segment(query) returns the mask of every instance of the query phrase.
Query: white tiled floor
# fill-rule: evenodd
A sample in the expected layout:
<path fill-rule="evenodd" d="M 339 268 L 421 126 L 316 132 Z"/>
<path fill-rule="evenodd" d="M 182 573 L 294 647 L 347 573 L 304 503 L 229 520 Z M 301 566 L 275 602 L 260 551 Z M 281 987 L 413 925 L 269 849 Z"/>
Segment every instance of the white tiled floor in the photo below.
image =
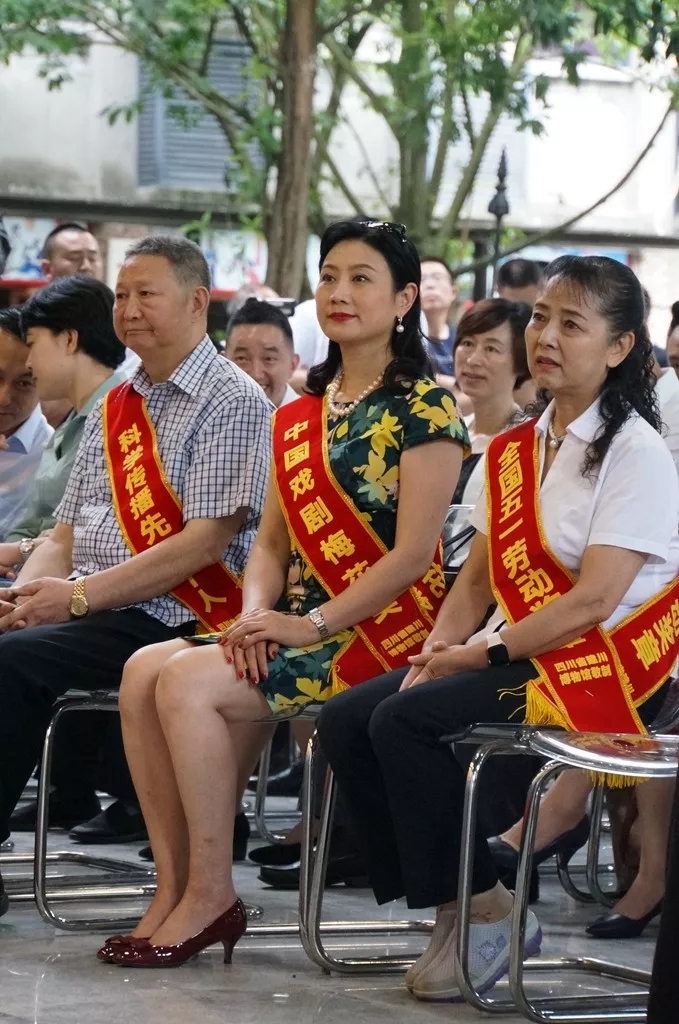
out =
<path fill-rule="evenodd" d="M 250 937 L 237 945 L 232 967 L 222 965 L 220 951 L 214 948 L 177 970 L 131 971 L 100 964 L 94 957 L 99 935 L 56 932 L 41 921 L 33 904 L 15 904 L 0 922 L 0 1022 L 47 1024 L 245 1024 L 386 1024 L 453 1020 L 462 1024 L 483 1019 L 467 1006 L 419 1004 L 404 989 L 401 976 L 327 976 L 309 962 L 296 941 Z M 545 934 L 544 954 L 594 955 L 645 968 L 650 965 L 657 927 L 652 924 L 641 940 L 603 944 L 586 938 L 583 927 L 598 911 L 577 906 L 565 896 L 552 875 L 542 881 L 542 899 L 536 908 Z M 295 921 L 296 894 L 265 889 L 257 878 L 257 867 L 249 862 L 236 868 L 238 890 L 245 901 L 263 906 L 266 923 Z M 340 919 L 403 917 L 409 913 L 400 904 L 377 909 L 369 890 L 330 889 L 326 898 L 326 917 Z M 540 973 L 532 984 L 556 992 L 576 992 L 592 986 L 582 975 L 571 975 L 565 982 Z M 136 862 L 137 845 L 96 848 L 104 856 L 122 856 Z M 422 945 L 423 939 L 395 939 L 390 942 L 390 951 L 407 951 Z M 384 951 L 384 939 L 368 937 L 350 947 Z M 74 848 L 65 835 L 53 834 L 51 848 Z M 17 836 L 17 850 L 30 850 L 30 836 Z M 611 991 L 611 982 L 600 982 L 598 990 Z M 513 1015 L 502 1018 L 512 1024 L 522 1019 Z M 119 904 L 107 903 L 107 913 Z"/>

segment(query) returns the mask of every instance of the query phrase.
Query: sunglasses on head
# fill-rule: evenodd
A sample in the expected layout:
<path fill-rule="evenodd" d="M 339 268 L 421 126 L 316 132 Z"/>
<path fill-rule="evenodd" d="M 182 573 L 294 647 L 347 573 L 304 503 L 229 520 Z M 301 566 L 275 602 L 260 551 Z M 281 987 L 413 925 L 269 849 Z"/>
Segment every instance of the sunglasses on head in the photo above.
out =
<path fill-rule="evenodd" d="M 365 228 L 372 230 L 381 230 L 393 235 L 400 241 L 404 243 L 408 241 L 406 226 L 401 223 L 378 221 L 367 221 L 364 225 Z"/>

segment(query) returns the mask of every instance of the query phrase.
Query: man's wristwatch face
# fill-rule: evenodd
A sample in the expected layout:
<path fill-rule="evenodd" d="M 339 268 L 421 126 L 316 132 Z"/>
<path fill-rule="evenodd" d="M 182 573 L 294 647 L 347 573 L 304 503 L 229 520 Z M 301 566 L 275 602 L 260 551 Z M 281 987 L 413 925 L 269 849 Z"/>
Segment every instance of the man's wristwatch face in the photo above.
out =
<path fill-rule="evenodd" d="M 85 595 L 85 591 L 84 576 L 75 581 L 73 592 L 69 607 L 70 614 L 75 617 L 82 617 L 88 614 L 89 610 L 89 605 Z"/>
<path fill-rule="evenodd" d="M 33 539 L 29 538 L 23 538 L 19 543 L 18 547 L 21 555 L 24 560 L 32 553 L 35 543 Z"/>
<path fill-rule="evenodd" d="M 84 597 L 74 597 L 71 599 L 70 606 L 70 614 L 76 617 L 82 617 L 88 614 L 89 608 L 87 601 Z"/>

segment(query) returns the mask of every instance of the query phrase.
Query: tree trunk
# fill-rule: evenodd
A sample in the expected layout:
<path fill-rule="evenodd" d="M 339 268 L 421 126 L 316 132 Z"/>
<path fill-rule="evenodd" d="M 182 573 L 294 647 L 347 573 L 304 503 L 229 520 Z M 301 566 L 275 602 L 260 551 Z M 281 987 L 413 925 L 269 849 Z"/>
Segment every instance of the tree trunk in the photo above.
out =
<path fill-rule="evenodd" d="M 317 32 L 317 0 L 288 0 L 283 38 L 281 42 L 282 94 L 282 122 L 280 155 L 278 163 L 276 188 L 267 231 L 268 252 L 267 283 L 283 296 L 298 296 L 303 285 L 307 242 L 307 217 L 312 155 L 311 146 L 313 123 L 313 99 L 316 64 Z"/>

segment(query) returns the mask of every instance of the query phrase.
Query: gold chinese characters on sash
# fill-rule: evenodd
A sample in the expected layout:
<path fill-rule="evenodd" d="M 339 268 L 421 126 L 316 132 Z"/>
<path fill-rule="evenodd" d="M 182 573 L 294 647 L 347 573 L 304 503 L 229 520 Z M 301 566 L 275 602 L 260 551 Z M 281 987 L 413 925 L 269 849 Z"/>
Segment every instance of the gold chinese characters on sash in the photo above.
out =
<path fill-rule="evenodd" d="M 328 449 L 327 398 L 305 396 L 278 409 L 274 418 L 273 445 L 276 486 L 293 547 L 299 552 L 326 592 L 333 598 L 350 586 L 387 553 L 387 549 L 335 476 L 330 466 Z M 439 550 L 426 574 L 380 613 L 354 626 L 352 636 L 334 658 L 331 671 L 333 689 L 338 690 L 355 685 L 388 671 L 407 666 L 409 656 L 419 652 L 430 631 L 445 594 L 445 583 Z"/>
<path fill-rule="evenodd" d="M 103 427 L 104 449 L 116 516 L 122 534 L 133 555 L 147 550 L 158 542 L 181 531 L 184 526 L 181 502 L 165 474 L 158 450 L 155 430 L 147 411 L 145 399 L 127 382 L 109 391 L 103 404 Z M 170 594 L 192 611 L 200 625 L 199 632 L 222 632 L 240 613 L 242 602 L 240 583 L 223 562 L 206 567 L 176 587 Z"/>
<path fill-rule="evenodd" d="M 636 710 L 668 679 L 677 657 L 679 641 L 679 578 L 608 632 L 599 625 L 566 646 L 531 659 L 539 677 L 528 684 L 526 721 L 531 724 L 556 724 L 575 731 L 642 734 L 647 732 Z M 575 583 L 575 578 L 550 550 L 543 535 L 539 503 L 539 451 L 534 419 L 496 437 L 487 448 L 486 471 L 489 558 L 492 590 L 509 623 L 514 623 L 568 592 Z"/>

